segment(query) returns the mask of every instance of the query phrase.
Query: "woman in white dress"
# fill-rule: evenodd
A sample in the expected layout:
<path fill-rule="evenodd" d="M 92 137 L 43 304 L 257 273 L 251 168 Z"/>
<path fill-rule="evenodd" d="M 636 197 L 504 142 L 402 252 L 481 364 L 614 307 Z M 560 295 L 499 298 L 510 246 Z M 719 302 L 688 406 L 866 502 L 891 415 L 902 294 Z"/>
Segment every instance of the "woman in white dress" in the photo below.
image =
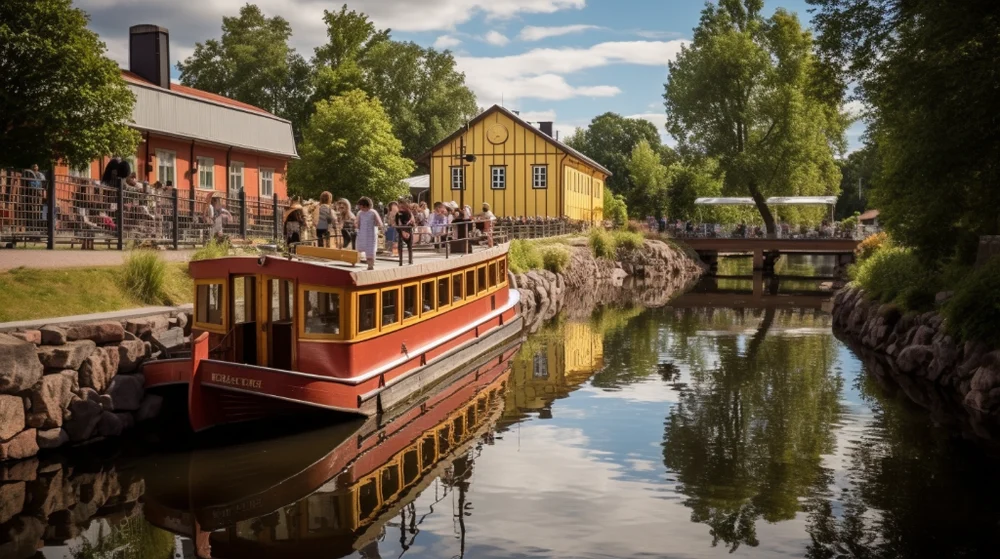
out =
<path fill-rule="evenodd" d="M 364 253 L 369 270 L 374 269 L 377 243 L 377 229 L 381 229 L 384 226 L 381 218 L 376 211 L 372 210 L 372 201 L 367 197 L 362 197 L 358 203 L 359 211 L 356 218 L 357 230 L 357 236 L 356 247 L 358 252 Z"/>

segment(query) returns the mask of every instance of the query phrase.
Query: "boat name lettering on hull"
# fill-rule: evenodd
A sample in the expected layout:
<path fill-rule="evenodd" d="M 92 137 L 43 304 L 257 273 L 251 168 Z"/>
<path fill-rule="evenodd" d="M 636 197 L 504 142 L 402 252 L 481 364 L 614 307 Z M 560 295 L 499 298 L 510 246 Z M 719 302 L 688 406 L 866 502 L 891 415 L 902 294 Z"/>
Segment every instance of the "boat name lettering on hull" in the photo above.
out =
<path fill-rule="evenodd" d="M 262 381 L 260 380 L 241 377 L 237 377 L 229 375 L 217 373 L 211 373 L 211 382 L 230 386 L 246 388 L 259 389 L 262 387 Z"/>

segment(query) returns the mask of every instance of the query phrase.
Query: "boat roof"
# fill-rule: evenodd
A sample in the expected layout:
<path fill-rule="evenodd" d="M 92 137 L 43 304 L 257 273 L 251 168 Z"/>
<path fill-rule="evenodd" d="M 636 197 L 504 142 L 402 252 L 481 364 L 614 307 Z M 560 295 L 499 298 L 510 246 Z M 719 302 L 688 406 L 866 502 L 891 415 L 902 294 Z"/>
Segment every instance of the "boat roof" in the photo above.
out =
<path fill-rule="evenodd" d="M 261 272 L 259 268 L 274 268 L 273 272 L 262 272 L 282 276 L 295 276 L 313 284 L 336 286 L 373 286 L 440 274 L 494 259 L 507 254 L 510 242 L 499 244 L 491 248 L 474 246 L 472 252 L 467 254 L 445 254 L 443 248 L 440 252 L 420 250 L 413 251 L 413 263 L 400 266 L 398 257 L 377 257 L 374 269 L 369 271 L 364 260 L 355 265 L 343 261 L 295 255 L 234 256 L 190 262 L 191 275 L 196 279 L 216 278 L 225 275 L 246 275 Z"/>

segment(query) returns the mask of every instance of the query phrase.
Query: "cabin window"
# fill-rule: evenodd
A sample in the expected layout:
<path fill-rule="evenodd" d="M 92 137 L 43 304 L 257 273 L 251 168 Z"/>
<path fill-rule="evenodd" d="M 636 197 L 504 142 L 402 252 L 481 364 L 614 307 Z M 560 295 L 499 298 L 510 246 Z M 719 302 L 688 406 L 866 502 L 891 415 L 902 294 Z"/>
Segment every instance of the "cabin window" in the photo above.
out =
<path fill-rule="evenodd" d="M 435 311 L 435 295 L 434 280 L 429 280 L 422 283 L 422 296 L 421 300 L 422 306 L 422 313 L 427 313 Z"/>
<path fill-rule="evenodd" d="M 498 270 L 496 262 L 489 262 L 489 272 L 488 276 L 489 282 L 489 286 L 491 289 L 497 286 L 497 272 Z"/>
<path fill-rule="evenodd" d="M 533 179 L 532 184 L 534 189 L 543 189 L 547 188 L 547 165 L 532 165 L 532 175 Z"/>
<path fill-rule="evenodd" d="M 477 289 L 479 293 L 481 293 L 487 290 L 486 270 L 486 266 L 482 265 L 477 268 Z"/>
<path fill-rule="evenodd" d="M 456 166 L 451 168 L 451 190 L 464 190 L 464 166 Z"/>
<path fill-rule="evenodd" d="M 358 332 L 365 332 L 377 329 L 376 313 L 377 303 L 377 293 L 367 293 L 358 295 Z"/>
<path fill-rule="evenodd" d="M 400 478 L 398 464 L 391 464 L 383 469 L 381 475 L 381 496 L 383 502 L 390 501 L 400 489 Z"/>
<path fill-rule="evenodd" d="M 206 283 L 197 285 L 196 294 L 197 311 L 195 322 L 201 324 L 221 327 L 224 325 L 223 318 L 223 283 Z"/>
<path fill-rule="evenodd" d="M 475 270 L 470 269 L 465 272 L 466 297 L 470 297 L 474 296 L 476 292 L 475 285 Z"/>
<path fill-rule="evenodd" d="M 379 507 L 379 497 L 376 478 L 372 477 L 365 481 L 358 490 L 358 518 L 362 520 L 367 518 L 376 512 Z"/>
<path fill-rule="evenodd" d="M 403 286 L 402 292 L 403 302 L 403 319 L 404 321 L 418 316 L 418 289 L 416 284 Z"/>
<path fill-rule="evenodd" d="M 431 433 L 423 438 L 421 442 L 421 469 L 426 470 L 433 466 L 436 461 L 437 456 L 436 449 L 436 443 L 435 434 Z"/>
<path fill-rule="evenodd" d="M 382 328 L 395 324 L 399 322 L 399 288 L 387 289 L 382 291 Z"/>
<path fill-rule="evenodd" d="M 496 190 L 504 190 L 506 187 L 506 166 L 491 166 L 491 189 Z"/>
<path fill-rule="evenodd" d="M 340 335 L 340 294 L 316 291 L 304 291 L 305 317 L 304 333 L 312 334 Z"/>
<path fill-rule="evenodd" d="M 464 435 L 465 431 L 464 427 L 464 420 L 463 416 L 459 416 L 454 418 L 452 425 L 453 431 L 453 441 L 457 444 L 459 443 Z"/>
<path fill-rule="evenodd" d="M 461 273 L 457 273 L 452 275 L 452 298 L 453 302 L 460 302 L 463 298 L 463 282 L 462 284 L 463 274 Z"/>
<path fill-rule="evenodd" d="M 415 481 L 419 474 L 420 470 L 419 458 L 417 449 L 414 447 L 404 453 L 402 462 L 403 476 L 403 482 L 404 486 L 408 486 Z"/>
<path fill-rule="evenodd" d="M 441 454 L 445 454 L 451 449 L 450 436 L 450 425 L 445 425 L 437 430 L 438 440 L 438 449 Z"/>
<path fill-rule="evenodd" d="M 234 320 L 235 324 L 241 324 L 255 321 L 255 286 L 256 278 L 252 276 L 233 278 L 233 297 Z"/>
<path fill-rule="evenodd" d="M 465 418 L 466 424 L 470 429 L 476 425 L 476 411 L 474 405 L 470 405 L 466 410 Z"/>
<path fill-rule="evenodd" d="M 449 277 L 438 278 L 438 308 L 446 307 L 451 303 L 449 295 Z"/>
<path fill-rule="evenodd" d="M 271 321 L 275 323 L 288 322 L 292 317 L 292 312 L 294 301 L 294 287 L 292 281 L 286 280 L 272 279 L 270 288 L 271 306 Z"/>
<path fill-rule="evenodd" d="M 498 262 L 498 283 L 502 285 L 506 282 L 507 276 L 506 263 L 506 259 L 499 259 Z"/>

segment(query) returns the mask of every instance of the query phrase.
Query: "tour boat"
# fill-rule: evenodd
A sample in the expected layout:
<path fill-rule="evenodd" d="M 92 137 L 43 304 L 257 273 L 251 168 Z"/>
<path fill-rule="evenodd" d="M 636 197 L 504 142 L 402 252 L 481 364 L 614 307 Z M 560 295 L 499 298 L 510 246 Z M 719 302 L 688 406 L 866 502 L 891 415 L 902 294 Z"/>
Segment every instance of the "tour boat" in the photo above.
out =
<path fill-rule="evenodd" d="M 174 384 L 188 384 L 189 421 L 196 432 L 223 423 L 247 421 L 314 408 L 374 416 L 462 364 L 520 334 L 522 320 L 518 312 L 518 292 L 509 288 L 507 258 L 509 242 L 492 247 L 476 247 L 461 254 L 430 251 L 413 252 L 411 264 L 379 259 L 373 270 L 358 265 L 359 255 L 355 251 L 301 245 L 290 255 L 234 256 L 191 262 L 189 268 L 195 287 L 190 358 L 152 360 L 142 367 L 147 389 Z"/>
<path fill-rule="evenodd" d="M 403 405 L 391 409 L 385 417 L 373 417 L 360 424 L 343 424 L 296 434 L 270 441 L 203 450 L 175 458 L 184 462 L 165 466 L 160 459 L 148 474 L 144 517 L 155 525 L 191 539 L 199 557 L 342 557 L 372 544 L 386 525 L 436 479 L 448 480 L 450 466 L 483 440 L 498 421 L 504 409 L 504 390 L 519 343 L 515 341 L 495 349 L 461 368 Z M 276 524 L 309 526 L 308 530 L 275 530 Z M 178 472 L 188 482 L 177 487 Z M 276 522 L 260 522 L 263 517 Z"/>

